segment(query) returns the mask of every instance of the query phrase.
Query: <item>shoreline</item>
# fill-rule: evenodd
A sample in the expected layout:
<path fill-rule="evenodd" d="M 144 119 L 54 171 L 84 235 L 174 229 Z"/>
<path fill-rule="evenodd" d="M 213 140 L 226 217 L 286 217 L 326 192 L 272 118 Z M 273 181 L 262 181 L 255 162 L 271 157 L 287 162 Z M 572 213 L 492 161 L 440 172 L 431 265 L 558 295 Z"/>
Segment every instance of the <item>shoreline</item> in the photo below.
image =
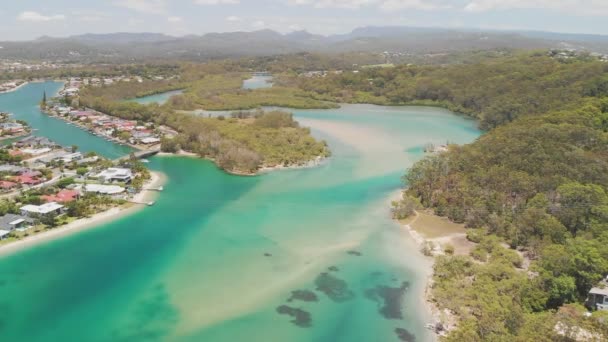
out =
<path fill-rule="evenodd" d="M 259 176 L 270 172 L 282 170 L 286 170 L 305 169 L 318 167 L 324 164 L 330 157 L 318 156 L 311 160 L 299 165 L 292 165 L 286 166 L 282 165 L 270 166 L 263 166 L 254 173 L 226 170 L 219 167 L 213 158 L 202 157 L 194 153 L 181 150 L 175 153 L 163 152 L 157 153 L 157 156 L 164 157 L 187 157 L 196 158 L 213 162 L 215 166 L 223 172 L 234 176 L 251 177 Z"/>
<path fill-rule="evenodd" d="M 13 88 L 8 90 L 0 91 L 0 94 L 4 94 L 9 93 L 16 91 L 30 83 L 29 81 L 26 81 L 21 84 Z"/>
<path fill-rule="evenodd" d="M 428 212 L 422 211 L 415 211 L 415 214 L 404 220 L 393 219 L 407 236 L 413 240 L 418 248 L 418 254 L 430 262 L 428 268 L 424 269 L 424 282 L 423 290 L 421 294 L 420 301 L 427 311 L 429 323 L 426 326 L 435 340 L 448 335 L 448 333 L 456 328 L 457 320 L 455 316 L 450 312 L 446 310 L 442 310 L 433 299 L 432 290 L 434 282 L 434 268 L 437 256 L 445 255 L 444 248 L 448 245 L 455 247 L 454 255 L 467 255 L 472 244 L 466 240 L 466 233 L 450 231 L 457 226 L 464 226 L 449 222 L 447 219 L 440 217 Z M 431 234 L 420 227 L 416 228 L 416 222 L 427 219 L 426 225 L 435 227 L 444 224 L 452 227 L 441 227 Z M 392 196 L 390 200 L 397 200 L 401 198 L 403 191 L 399 191 L 396 195 Z M 428 255 L 422 250 L 430 247 Z M 441 325 L 441 330 L 436 329 Z"/>
<path fill-rule="evenodd" d="M 4 257 L 23 250 L 29 248 L 33 247 L 39 244 L 51 241 L 79 232 L 101 226 L 131 215 L 144 209 L 143 205 L 132 204 L 112 208 L 85 218 L 81 218 L 62 226 L 49 230 L 0 246 L 0 257 Z M 145 183 L 144 188 L 161 186 L 166 183 L 167 177 L 163 174 L 158 172 L 152 171 L 150 180 Z M 132 198 L 135 201 L 146 202 L 155 198 L 158 194 L 152 191 L 143 190 Z"/>

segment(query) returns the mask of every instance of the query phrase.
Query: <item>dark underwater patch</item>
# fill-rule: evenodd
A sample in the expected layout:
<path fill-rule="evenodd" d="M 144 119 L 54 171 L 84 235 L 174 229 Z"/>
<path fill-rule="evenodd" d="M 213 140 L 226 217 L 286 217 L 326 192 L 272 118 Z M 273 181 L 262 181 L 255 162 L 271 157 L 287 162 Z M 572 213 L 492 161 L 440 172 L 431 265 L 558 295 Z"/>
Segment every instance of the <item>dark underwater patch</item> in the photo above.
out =
<path fill-rule="evenodd" d="M 316 302 L 318 301 L 318 297 L 313 291 L 307 290 L 295 290 L 291 292 L 291 296 L 289 297 L 287 301 L 290 302 L 295 301 L 293 300 L 298 300 L 306 302 Z"/>
<path fill-rule="evenodd" d="M 270 253 L 266 253 L 268 252 L 264 253 L 264 256 L 266 257 L 270 257 L 273 255 Z"/>
<path fill-rule="evenodd" d="M 378 303 L 379 307 L 379 311 L 382 316 L 387 319 L 403 319 L 403 314 L 401 304 L 403 297 L 409 286 L 409 282 L 403 282 L 400 287 L 392 287 L 384 285 L 379 285 L 374 288 L 366 290 L 365 294 L 367 298 Z"/>
<path fill-rule="evenodd" d="M 112 340 L 131 340 L 135 341 L 146 340 L 161 340 L 168 334 L 178 322 L 179 316 L 178 312 L 171 304 L 170 298 L 168 293 L 163 285 L 156 285 L 145 299 L 139 302 L 132 313 L 133 321 L 122 329 L 112 332 Z"/>
<path fill-rule="evenodd" d="M 316 290 L 321 292 L 328 296 L 332 301 L 337 302 L 344 302 L 350 300 L 352 300 L 355 296 L 354 292 L 349 289 L 348 285 L 345 281 L 323 271 L 315 280 Z"/>
<path fill-rule="evenodd" d="M 351 250 L 347 252 L 347 254 L 355 256 L 362 256 L 362 253 L 358 251 L 354 250 Z"/>
<path fill-rule="evenodd" d="M 416 339 L 414 335 L 407 330 L 402 328 L 397 328 L 396 327 L 395 332 L 400 341 L 409 342 L 415 342 Z"/>
<path fill-rule="evenodd" d="M 296 308 L 285 305 L 282 305 L 276 308 L 277 313 L 283 315 L 287 315 L 293 318 L 290 322 L 299 327 L 307 328 L 312 326 L 312 318 L 310 313 L 306 311 L 299 308 Z"/>
<path fill-rule="evenodd" d="M 339 270 L 340 269 L 336 266 L 330 266 L 329 268 L 328 266 L 328 271 L 333 272 L 338 272 Z"/>

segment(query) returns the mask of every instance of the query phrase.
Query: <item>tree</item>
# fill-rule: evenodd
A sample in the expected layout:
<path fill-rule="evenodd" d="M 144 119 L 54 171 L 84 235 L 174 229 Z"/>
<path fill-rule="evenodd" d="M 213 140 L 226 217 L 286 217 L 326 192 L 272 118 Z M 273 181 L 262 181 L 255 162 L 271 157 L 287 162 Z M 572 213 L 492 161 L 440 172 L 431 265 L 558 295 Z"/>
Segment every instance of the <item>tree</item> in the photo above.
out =
<path fill-rule="evenodd" d="M 43 94 L 42 101 L 41 99 L 40 106 L 41 108 L 45 109 L 47 104 L 47 98 L 46 91 L 44 91 Z"/>

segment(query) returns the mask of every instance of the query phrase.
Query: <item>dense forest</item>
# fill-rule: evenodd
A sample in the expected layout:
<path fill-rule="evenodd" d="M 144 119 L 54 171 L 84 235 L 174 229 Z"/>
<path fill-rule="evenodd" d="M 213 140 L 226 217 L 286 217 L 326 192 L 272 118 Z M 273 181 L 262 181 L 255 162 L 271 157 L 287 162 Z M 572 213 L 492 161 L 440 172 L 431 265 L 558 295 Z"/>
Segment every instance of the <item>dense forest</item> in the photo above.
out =
<path fill-rule="evenodd" d="M 468 239 L 478 243 L 470 256 L 441 256 L 435 266 L 433 297 L 439 307 L 451 310 L 461 319 L 458 328 L 449 335 L 447 341 L 554 341 L 601 340 L 608 335 L 608 315 L 600 311 L 587 318 L 583 305 L 589 290 L 608 274 L 608 64 L 585 59 L 560 62 L 538 54 L 484 64 L 438 68 L 401 67 L 390 70 L 377 70 L 310 83 L 309 88 L 354 100 L 370 97 L 385 103 L 396 103 L 429 100 L 478 118 L 481 126 L 490 130 L 475 142 L 464 146 L 450 146 L 447 152 L 429 156 L 414 165 L 403 178 L 409 190 L 400 208 L 413 207 L 418 203 L 440 215 L 469 226 Z M 346 91 L 340 94 L 331 89 L 345 84 Z M 370 82 L 361 82 L 360 77 L 369 78 Z M 325 83 L 329 88 L 318 88 Z"/>
<path fill-rule="evenodd" d="M 363 68 L 357 72 L 347 72 L 339 74 L 331 74 L 321 78 L 294 77 L 283 80 L 283 83 L 299 88 L 318 99 L 349 103 L 370 103 L 386 105 L 421 104 L 444 106 L 454 111 L 472 116 L 479 119 L 481 127 L 486 129 L 495 127 L 523 115 L 540 114 L 567 106 L 574 106 L 584 92 L 594 92 L 593 88 L 607 68 L 606 64 L 587 57 L 563 61 L 548 57 L 545 52 L 510 57 L 485 59 L 483 63 L 451 65 L 442 67 L 413 65 L 402 65 L 392 68 Z"/>

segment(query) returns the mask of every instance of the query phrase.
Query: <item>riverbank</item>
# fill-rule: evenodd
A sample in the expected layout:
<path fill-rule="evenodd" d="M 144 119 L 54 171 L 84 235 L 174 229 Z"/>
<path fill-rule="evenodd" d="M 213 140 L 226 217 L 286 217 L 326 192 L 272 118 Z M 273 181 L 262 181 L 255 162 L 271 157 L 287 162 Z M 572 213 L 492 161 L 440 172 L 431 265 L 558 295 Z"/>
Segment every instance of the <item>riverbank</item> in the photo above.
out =
<path fill-rule="evenodd" d="M 257 176 L 266 173 L 279 170 L 301 169 L 317 167 L 323 164 L 329 157 L 318 156 L 314 159 L 299 165 L 289 165 L 263 166 L 255 172 L 243 172 L 231 170 L 220 169 L 225 172 L 231 175 L 240 176 Z M 175 153 L 165 152 L 160 152 L 156 155 L 166 157 L 175 156 L 197 158 L 207 160 L 213 162 L 217 166 L 216 160 L 212 158 L 198 156 L 196 153 L 194 153 L 181 150 Z"/>
<path fill-rule="evenodd" d="M 451 253 L 455 255 L 468 255 L 475 244 L 467 240 L 466 235 L 465 225 L 452 222 L 445 218 L 437 216 L 429 211 L 415 211 L 415 214 L 406 219 L 398 221 L 403 230 L 415 241 L 421 254 L 428 258 L 431 262 L 427 271 L 426 283 L 424 289 L 423 303 L 430 314 L 430 321 L 427 325 L 428 329 L 435 333 L 436 337 L 446 336 L 448 333 L 456 328 L 457 319 L 452 313 L 447 310 L 440 309 L 434 300 L 432 294 L 435 258 L 440 255 Z M 401 198 L 403 192 L 400 192 L 394 199 Z"/>
<path fill-rule="evenodd" d="M 115 221 L 144 209 L 146 206 L 128 203 L 128 204 L 110 209 L 93 215 L 90 217 L 78 219 L 65 225 L 26 237 L 20 240 L 0 246 L 0 257 L 8 255 L 34 246 L 49 241 L 53 240 L 88 229 L 94 228 Z M 165 184 L 167 178 L 164 174 L 157 172 L 151 172 L 151 179 L 146 182 L 143 189 L 150 188 L 157 188 Z M 132 198 L 132 201 L 142 202 L 148 202 L 153 200 L 158 194 L 153 191 L 143 190 Z"/>

